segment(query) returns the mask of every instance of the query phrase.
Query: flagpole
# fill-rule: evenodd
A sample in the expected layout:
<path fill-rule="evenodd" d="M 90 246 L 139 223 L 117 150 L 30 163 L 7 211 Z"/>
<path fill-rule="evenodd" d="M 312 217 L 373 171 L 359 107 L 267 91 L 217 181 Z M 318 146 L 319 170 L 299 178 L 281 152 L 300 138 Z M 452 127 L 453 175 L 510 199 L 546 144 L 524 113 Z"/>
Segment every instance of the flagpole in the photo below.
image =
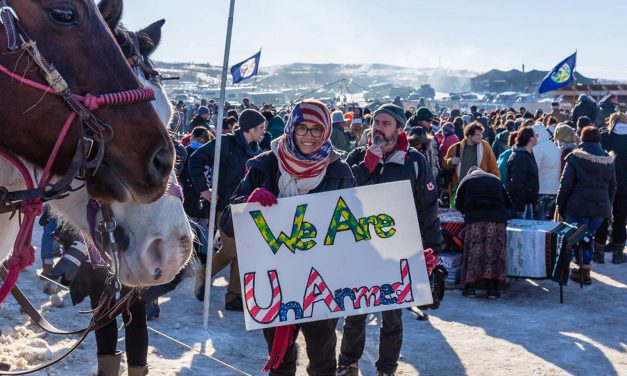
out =
<path fill-rule="evenodd" d="M 215 231 L 215 226 L 218 184 L 220 161 L 223 120 L 225 101 L 225 93 L 232 31 L 235 0 L 230 0 L 230 4 L 225 47 L 220 91 L 218 115 L 216 127 L 216 133 L 214 159 L 212 171 L 212 187 L 210 209 L 208 235 L 207 239 L 208 244 L 207 251 L 205 275 L 204 305 L 203 316 L 203 326 L 204 330 L 208 330 L 208 320 L 210 301 L 211 277 L 213 250 L 213 246 Z"/>

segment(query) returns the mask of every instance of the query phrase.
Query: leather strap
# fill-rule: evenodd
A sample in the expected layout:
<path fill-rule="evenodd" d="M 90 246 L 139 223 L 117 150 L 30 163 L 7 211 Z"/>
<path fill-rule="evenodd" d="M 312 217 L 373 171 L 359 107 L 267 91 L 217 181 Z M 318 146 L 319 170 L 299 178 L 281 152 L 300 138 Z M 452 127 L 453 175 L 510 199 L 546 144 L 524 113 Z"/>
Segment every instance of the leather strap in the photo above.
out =
<path fill-rule="evenodd" d="M 40 371 L 56 364 L 73 352 L 84 340 L 92 330 L 97 330 L 105 326 L 115 319 L 118 315 L 128 307 L 132 301 L 139 297 L 139 290 L 135 289 L 132 290 L 118 301 L 112 304 L 115 298 L 115 290 L 110 288 L 106 288 L 101 297 L 97 308 L 92 311 L 93 315 L 87 327 L 83 329 L 71 331 L 62 330 L 49 323 L 37 310 L 16 285 L 11 291 L 15 299 L 36 324 L 44 330 L 50 333 L 63 335 L 80 334 L 80 336 L 72 346 L 59 356 L 48 362 L 33 368 L 21 371 L 0 371 L 0 375 L 16 376 L 17 375 L 24 375 Z M 7 276 L 7 272 L 4 266 L 0 265 L 0 278 L 5 279 Z M 89 311 L 80 313 L 89 313 Z"/>
<path fill-rule="evenodd" d="M 0 0 L 0 24 L 4 25 L 5 32 L 7 39 L 7 47 L 10 51 L 14 51 L 19 48 L 18 43 L 17 33 L 15 25 L 15 22 L 18 18 L 14 11 L 8 4 L 5 0 Z"/>

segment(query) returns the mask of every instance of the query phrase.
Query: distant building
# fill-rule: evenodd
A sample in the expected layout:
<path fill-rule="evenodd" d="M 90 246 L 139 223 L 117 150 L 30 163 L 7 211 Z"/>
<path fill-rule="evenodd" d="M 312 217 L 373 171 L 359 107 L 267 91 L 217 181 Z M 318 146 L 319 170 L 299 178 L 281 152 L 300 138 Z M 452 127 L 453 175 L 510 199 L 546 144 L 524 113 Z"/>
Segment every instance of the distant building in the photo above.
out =
<path fill-rule="evenodd" d="M 534 70 L 527 72 L 523 72 L 519 70 L 502 71 L 494 69 L 471 79 L 471 90 L 477 92 L 494 92 L 498 93 L 507 91 L 524 92 L 533 92 L 537 91 L 543 79 L 547 75 L 548 71 L 542 71 Z M 575 71 L 575 78 L 578 84 L 594 84 L 597 80 L 588 78 Z"/>

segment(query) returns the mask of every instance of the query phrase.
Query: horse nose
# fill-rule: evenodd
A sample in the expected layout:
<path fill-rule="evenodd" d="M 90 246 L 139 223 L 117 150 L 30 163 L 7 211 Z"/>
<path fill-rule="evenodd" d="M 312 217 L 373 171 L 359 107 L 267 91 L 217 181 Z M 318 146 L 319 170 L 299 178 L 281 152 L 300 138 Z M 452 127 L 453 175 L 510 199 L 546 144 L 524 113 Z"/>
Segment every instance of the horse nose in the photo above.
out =
<path fill-rule="evenodd" d="M 150 172 L 150 176 L 156 181 L 161 182 L 169 177 L 174 161 L 174 154 L 172 148 L 162 148 L 156 151 L 150 163 L 148 170 Z"/>

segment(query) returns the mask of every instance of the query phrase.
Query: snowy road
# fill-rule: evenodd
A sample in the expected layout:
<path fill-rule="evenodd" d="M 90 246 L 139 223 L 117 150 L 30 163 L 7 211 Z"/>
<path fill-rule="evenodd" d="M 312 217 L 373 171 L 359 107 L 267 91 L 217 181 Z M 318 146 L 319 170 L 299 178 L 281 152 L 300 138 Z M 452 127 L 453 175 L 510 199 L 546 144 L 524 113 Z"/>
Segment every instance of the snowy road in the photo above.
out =
<path fill-rule="evenodd" d="M 593 284 L 582 289 L 571 283 L 565 289 L 565 304 L 559 304 L 559 287 L 554 282 L 520 280 L 512 282 L 499 300 L 489 301 L 484 298 L 470 299 L 462 297 L 459 290 L 448 291 L 440 310 L 430 312 L 430 321 L 418 321 L 408 312 L 404 317 L 404 340 L 399 375 L 627 375 L 627 327 L 624 323 L 627 316 L 627 265 L 612 265 L 607 254 L 607 264 L 593 266 Z M 243 314 L 223 310 L 223 297 L 226 290 L 226 280 L 222 274 L 214 281 L 208 333 L 202 329 L 202 304 L 193 297 L 193 280 L 188 279 L 174 292 L 161 299 L 161 317 L 148 324 L 151 328 L 168 335 L 204 353 L 192 350 L 151 331 L 149 355 L 150 375 L 231 375 L 246 374 L 259 375 L 267 356 L 265 344 L 259 331 L 245 332 Z M 72 340 L 42 333 L 28 325 L 23 329 L 18 327 L 28 321 L 19 312 L 13 299 L 9 298 L 0 308 L 0 362 L 19 363 L 22 356 L 33 365 L 39 362 L 35 353 L 40 353 L 39 358 L 47 358 L 46 343 L 54 353 L 69 345 Z M 92 334 L 79 349 L 67 359 L 39 375 L 89 375 L 96 369 L 95 342 Z M 360 363 L 362 375 L 373 375 L 377 351 L 379 317 L 371 314 L 367 328 L 367 349 Z M 51 308 L 47 303 L 44 307 L 46 316 L 54 323 L 63 327 L 77 327 L 88 319 L 76 313 L 77 307 Z M 21 276 L 20 284 L 34 303 L 43 305 L 49 299 L 40 291 L 44 283 L 36 277 L 34 265 Z M 299 374 L 304 374 L 305 359 L 301 350 Z M 123 349 L 124 333 L 122 329 L 119 348 Z M 341 320 L 338 326 L 338 342 L 341 338 Z M 301 336 L 298 342 L 302 350 L 304 343 Z M 215 358 L 234 367 L 229 369 Z M 79 308 L 87 309 L 84 302 Z"/>

